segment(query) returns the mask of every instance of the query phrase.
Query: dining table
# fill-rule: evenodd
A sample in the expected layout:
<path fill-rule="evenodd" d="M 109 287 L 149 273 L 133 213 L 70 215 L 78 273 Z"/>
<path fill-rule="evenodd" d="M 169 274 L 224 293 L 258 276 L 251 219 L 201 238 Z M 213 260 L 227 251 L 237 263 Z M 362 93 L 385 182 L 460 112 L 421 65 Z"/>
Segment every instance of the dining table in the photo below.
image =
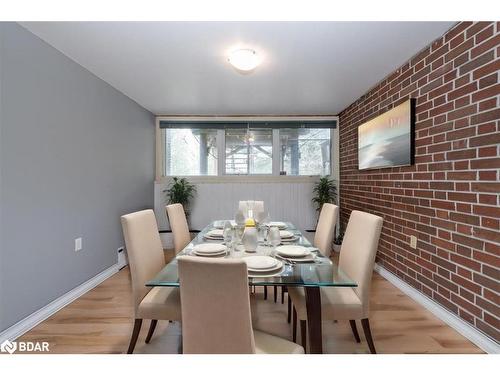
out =
<path fill-rule="evenodd" d="M 283 264 L 282 268 L 271 275 L 260 274 L 254 275 L 249 272 L 248 280 L 249 286 L 266 286 L 303 287 L 305 292 L 307 315 L 307 325 L 309 344 L 309 354 L 323 354 L 322 335 L 321 299 L 320 288 L 329 287 L 357 287 L 357 283 L 339 268 L 338 264 L 322 254 L 320 250 L 314 247 L 299 229 L 289 222 L 285 222 L 286 230 L 292 232 L 294 236 L 292 244 L 307 248 L 313 256 L 310 262 L 300 262 L 280 257 L 275 247 L 271 246 L 265 242 L 260 241 L 256 252 L 247 253 L 241 244 L 229 248 L 226 254 L 222 255 L 223 258 L 242 258 L 257 255 L 267 255 L 281 260 Z M 216 240 L 207 238 L 207 234 L 214 229 L 221 227 L 221 221 L 214 221 L 201 230 L 191 242 L 181 251 L 152 279 L 148 281 L 145 285 L 149 287 L 180 287 L 178 272 L 178 266 L 177 257 L 182 256 L 197 256 L 194 251 L 196 245 L 207 243 L 222 243 L 224 239 Z"/>

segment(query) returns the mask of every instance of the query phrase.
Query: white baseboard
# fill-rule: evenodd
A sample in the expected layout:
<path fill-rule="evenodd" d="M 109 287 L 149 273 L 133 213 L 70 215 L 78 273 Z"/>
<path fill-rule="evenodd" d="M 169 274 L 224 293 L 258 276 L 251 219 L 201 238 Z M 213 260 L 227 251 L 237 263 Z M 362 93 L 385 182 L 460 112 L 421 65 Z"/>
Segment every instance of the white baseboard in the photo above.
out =
<path fill-rule="evenodd" d="M 389 271 L 375 263 L 374 270 L 408 296 L 432 313 L 438 318 L 455 330 L 468 339 L 487 353 L 496 354 L 500 353 L 500 345 L 468 323 L 434 301 L 427 296 L 411 286 Z"/>
<path fill-rule="evenodd" d="M 115 264 L 98 274 L 92 278 L 53 301 L 0 333 L 0 342 L 7 340 L 13 341 L 61 309 L 98 285 L 119 271 L 118 265 Z"/>

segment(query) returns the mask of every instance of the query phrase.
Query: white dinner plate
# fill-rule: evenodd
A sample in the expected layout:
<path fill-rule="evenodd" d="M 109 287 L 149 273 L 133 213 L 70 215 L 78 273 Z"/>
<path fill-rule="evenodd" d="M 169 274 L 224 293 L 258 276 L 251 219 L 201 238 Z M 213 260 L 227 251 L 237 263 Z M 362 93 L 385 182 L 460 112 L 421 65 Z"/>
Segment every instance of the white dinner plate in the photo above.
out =
<path fill-rule="evenodd" d="M 294 237 L 285 238 L 281 238 L 281 242 L 284 243 L 291 243 L 296 241 L 300 238 L 296 236 L 292 236 Z"/>
<path fill-rule="evenodd" d="M 193 250 L 193 254 L 198 256 L 205 257 L 216 257 L 224 255 L 227 253 L 225 250 L 220 252 L 214 253 L 208 253 L 198 252 L 195 250 Z"/>
<path fill-rule="evenodd" d="M 279 228 L 280 229 L 285 229 L 287 228 L 287 224 L 283 222 L 275 221 L 268 223 L 269 226 L 275 226 Z"/>
<path fill-rule="evenodd" d="M 267 278 L 271 277 L 280 276 L 281 275 L 283 271 L 282 266 L 276 270 L 275 270 L 268 272 L 249 272 L 248 275 L 249 278 Z"/>
<path fill-rule="evenodd" d="M 214 239 L 223 239 L 223 230 L 221 229 L 215 229 L 208 231 L 204 236 L 205 238 Z"/>
<path fill-rule="evenodd" d="M 283 239 L 289 238 L 293 238 L 294 236 L 295 235 L 291 232 L 287 230 L 282 230 L 278 231 L 280 232 L 280 237 Z"/>
<path fill-rule="evenodd" d="M 260 270 L 248 269 L 248 273 L 254 275 L 267 275 L 275 273 L 279 271 L 280 273 L 282 270 L 283 266 L 283 262 L 279 260 L 277 260 L 277 264 L 271 268 L 269 269 Z"/>
<path fill-rule="evenodd" d="M 284 245 L 276 248 L 277 253 L 282 256 L 287 257 L 293 257 L 295 258 L 300 257 L 304 257 L 311 254 L 311 253 L 309 249 L 302 246 L 292 245 Z"/>
<path fill-rule="evenodd" d="M 284 256 L 277 254 L 276 257 L 280 259 L 282 259 L 286 261 L 290 261 L 293 263 L 314 263 L 316 258 L 316 255 L 312 253 L 310 253 L 310 254 L 303 257 L 290 257 Z"/>
<path fill-rule="evenodd" d="M 255 271 L 261 271 L 274 269 L 279 262 L 278 260 L 269 256 L 260 256 L 250 256 L 242 258 L 246 263 L 248 270 Z"/>
<path fill-rule="evenodd" d="M 226 221 L 230 221 L 231 225 L 234 227 L 236 224 L 234 220 L 216 220 L 213 225 L 215 229 L 223 229 L 226 222 Z"/>
<path fill-rule="evenodd" d="M 201 243 L 203 244 L 198 244 L 193 247 L 193 251 L 194 251 L 199 254 L 210 254 L 219 253 L 227 251 L 227 247 L 224 245 L 216 243 Z"/>

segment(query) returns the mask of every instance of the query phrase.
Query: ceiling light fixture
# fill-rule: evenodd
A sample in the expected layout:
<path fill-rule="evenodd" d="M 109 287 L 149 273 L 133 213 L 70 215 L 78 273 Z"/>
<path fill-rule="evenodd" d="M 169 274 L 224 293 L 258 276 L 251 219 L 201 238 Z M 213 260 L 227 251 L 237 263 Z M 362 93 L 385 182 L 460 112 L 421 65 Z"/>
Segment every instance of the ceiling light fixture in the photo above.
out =
<path fill-rule="evenodd" d="M 261 62 L 258 55 L 255 50 L 249 49 L 239 49 L 231 52 L 228 61 L 238 70 L 247 72 L 252 70 L 256 68 Z"/>

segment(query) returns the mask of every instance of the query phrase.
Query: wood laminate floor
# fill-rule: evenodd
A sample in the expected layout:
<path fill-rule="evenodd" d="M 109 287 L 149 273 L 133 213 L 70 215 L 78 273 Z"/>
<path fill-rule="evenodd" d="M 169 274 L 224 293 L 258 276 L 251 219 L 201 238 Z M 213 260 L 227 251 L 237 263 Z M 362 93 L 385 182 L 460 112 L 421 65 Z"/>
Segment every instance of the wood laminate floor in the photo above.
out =
<path fill-rule="evenodd" d="M 128 345 L 132 328 L 132 305 L 130 276 L 128 266 L 104 282 L 55 314 L 18 339 L 22 341 L 49 341 L 51 353 L 124 353 Z M 476 346 L 408 297 L 379 275 L 374 272 L 372 287 L 370 324 L 378 353 L 482 353 L 481 349 Z M 286 338 L 291 339 L 291 326 L 286 321 L 286 304 L 274 303 L 271 286 L 268 300 L 263 300 L 263 288 L 259 287 L 251 299 L 254 322 L 254 328 Z M 352 335 L 348 321 L 323 322 L 323 344 L 325 353 L 369 353 L 360 323 L 358 321 L 358 330 L 361 336 L 361 343 L 356 343 Z M 179 323 L 159 322 L 150 344 L 145 344 L 144 341 L 150 321 L 145 321 L 134 353 L 179 353 L 181 332 Z M 298 329 L 298 340 L 300 343 L 300 329 Z"/>

